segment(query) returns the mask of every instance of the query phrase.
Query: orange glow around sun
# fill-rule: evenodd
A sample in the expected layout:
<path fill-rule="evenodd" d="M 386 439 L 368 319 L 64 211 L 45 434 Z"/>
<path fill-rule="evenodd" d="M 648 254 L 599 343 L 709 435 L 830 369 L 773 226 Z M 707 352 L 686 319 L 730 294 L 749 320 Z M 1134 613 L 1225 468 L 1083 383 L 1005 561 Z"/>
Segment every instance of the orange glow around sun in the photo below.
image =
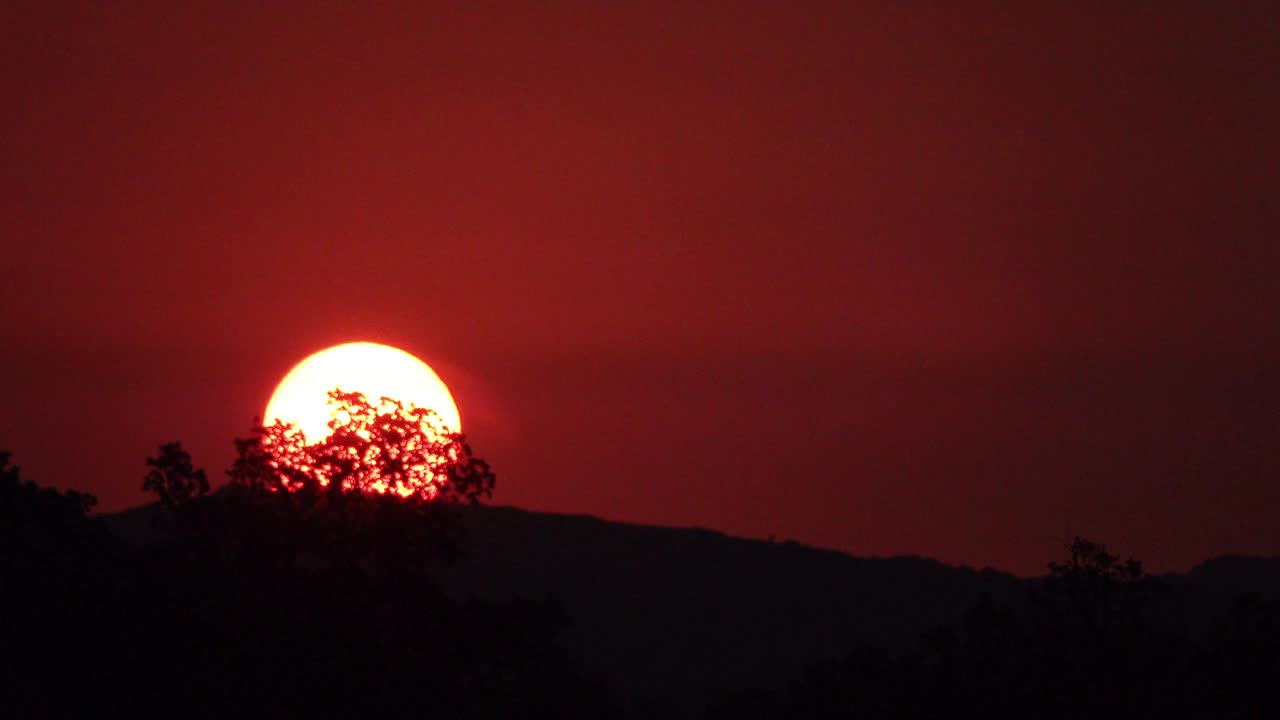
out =
<path fill-rule="evenodd" d="M 409 405 L 433 410 L 449 432 L 461 432 L 460 414 L 449 390 L 430 366 L 403 350 L 380 344 L 360 342 L 335 346 L 311 355 L 295 366 L 277 386 L 265 410 L 263 424 L 270 425 L 278 419 L 294 425 L 302 431 L 308 443 L 317 443 L 332 434 L 328 424 L 333 418 L 328 393 L 336 388 L 348 392 L 361 392 L 373 402 L 385 396 Z"/>

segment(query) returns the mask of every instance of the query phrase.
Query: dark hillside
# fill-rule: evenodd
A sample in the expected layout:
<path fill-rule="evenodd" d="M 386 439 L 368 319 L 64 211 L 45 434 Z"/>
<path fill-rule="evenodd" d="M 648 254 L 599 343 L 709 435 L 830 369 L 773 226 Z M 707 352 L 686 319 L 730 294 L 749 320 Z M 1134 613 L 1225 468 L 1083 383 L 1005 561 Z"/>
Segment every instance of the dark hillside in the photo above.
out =
<path fill-rule="evenodd" d="M 702 698 L 742 687 L 776 687 L 792 682 L 812 661 L 840 656 L 853 647 L 866 645 L 904 651 L 915 648 L 922 633 L 934 625 L 955 622 L 983 591 L 1005 602 L 1015 602 L 1021 595 L 1021 582 L 1009 574 L 951 567 L 923 558 L 854 558 L 842 553 L 799 545 L 740 539 L 709 530 L 656 527 L 607 522 L 592 517 L 534 513 L 508 507 L 489 507 L 470 514 L 464 558 L 450 572 L 451 587 L 497 599 L 512 595 L 558 599 L 573 623 L 567 642 L 590 667 L 605 675 L 616 692 L 633 700 L 689 705 Z"/>
<path fill-rule="evenodd" d="M 530 512 L 510 507 L 483 506 L 464 512 L 465 537 L 460 556 L 439 575 L 448 593 L 461 600 L 472 596 L 488 602 L 549 601 L 562 610 L 568 625 L 560 638 L 586 675 L 605 684 L 616 701 L 636 713 L 695 714 L 709 703 L 748 688 L 783 692 L 819 662 L 840 660 L 857 648 L 879 648 L 900 656 L 921 650 L 922 637 L 938 626 L 962 627 L 984 593 L 998 606 L 1026 611 L 1030 598 L 1044 591 L 1041 579 L 1020 579 L 1002 572 L 948 566 L 924 557 L 862 558 L 797 544 L 740 539 L 709 530 L 631 525 L 582 516 Z M 1160 577 L 1155 609 L 1161 622 L 1205 638 L 1221 632 L 1236 616 L 1239 598 L 1252 594 L 1273 605 L 1280 594 L 1280 559 L 1227 557 L 1206 562 L 1186 574 Z M 103 517 L 112 533 L 134 547 L 169 536 L 171 519 L 154 504 Z"/>
<path fill-rule="evenodd" d="M 781 687 L 795 680 L 807 665 L 865 645 L 905 652 L 915 648 L 922 633 L 936 625 L 955 622 L 984 591 L 1003 602 L 1018 602 L 1022 582 L 1005 573 L 951 567 L 924 558 L 854 558 L 839 552 L 798 545 L 739 539 L 709 530 L 643 526 L 609 522 L 590 517 L 529 512 L 509 507 L 481 507 L 467 513 L 462 556 L 444 575 L 451 593 L 500 601 L 518 598 L 553 601 L 564 609 L 570 626 L 564 641 L 585 668 L 602 677 L 619 698 L 634 707 L 696 707 L 720 694 L 745 687 Z M 167 535 L 170 519 L 155 505 L 106 516 L 107 525 L 130 545 Z"/>

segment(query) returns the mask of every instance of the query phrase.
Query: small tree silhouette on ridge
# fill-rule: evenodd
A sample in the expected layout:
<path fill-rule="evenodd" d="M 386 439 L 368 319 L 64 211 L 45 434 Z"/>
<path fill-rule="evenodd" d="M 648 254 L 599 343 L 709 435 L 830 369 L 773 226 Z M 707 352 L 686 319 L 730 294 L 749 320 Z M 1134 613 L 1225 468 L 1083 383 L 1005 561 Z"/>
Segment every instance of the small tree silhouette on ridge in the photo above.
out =
<path fill-rule="evenodd" d="M 174 509 L 182 507 L 193 499 L 206 495 L 209 490 L 209 485 L 205 472 L 193 467 L 189 453 L 182 449 L 181 443 L 173 442 L 161 446 L 159 456 L 154 458 L 148 457 L 146 463 L 151 469 L 144 478 L 143 491 L 154 493 L 167 508 Z"/>

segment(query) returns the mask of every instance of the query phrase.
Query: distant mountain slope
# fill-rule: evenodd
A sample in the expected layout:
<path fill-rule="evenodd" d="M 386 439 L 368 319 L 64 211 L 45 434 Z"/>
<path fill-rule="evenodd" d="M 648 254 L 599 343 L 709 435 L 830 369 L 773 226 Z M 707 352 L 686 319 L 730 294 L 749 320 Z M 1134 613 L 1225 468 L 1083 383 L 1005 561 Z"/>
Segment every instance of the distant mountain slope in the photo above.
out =
<path fill-rule="evenodd" d="M 740 539 L 709 530 L 644 526 L 604 521 L 592 517 L 530 512 L 510 507 L 482 507 L 465 512 L 467 535 L 461 559 L 446 570 L 441 579 L 450 592 L 493 599 L 523 598 L 554 601 L 564 610 L 570 626 L 563 640 L 588 672 L 603 679 L 620 700 L 639 713 L 693 712 L 725 693 L 750 687 L 775 688 L 790 685 L 815 660 L 840 657 L 857 647 L 872 646 L 903 653 L 916 647 L 922 633 L 937 625 L 956 622 L 984 591 L 1001 603 L 1019 606 L 1037 580 L 1023 580 L 998 571 L 951 567 L 923 557 L 861 558 L 796 544 Z M 1215 623 L 1240 593 L 1251 591 L 1280 595 L 1280 560 L 1231 557 L 1207 562 L 1185 575 L 1167 575 L 1169 583 L 1183 588 L 1176 611 L 1182 617 Z M 164 512 L 155 504 L 103 517 L 110 529 L 131 544 L 146 543 L 170 531 Z"/>
<path fill-rule="evenodd" d="M 808 664 L 820 658 L 842 656 L 855 646 L 868 645 L 904 650 L 914 647 L 922 632 L 937 624 L 953 621 L 984 592 L 1013 603 L 1022 595 L 1020 580 L 1003 573 L 951 567 L 922 558 L 861 559 L 796 544 L 737 539 L 709 530 L 654 527 L 608 522 L 590 517 L 534 513 L 507 507 L 489 507 L 470 515 L 464 557 L 449 573 L 450 586 L 494 598 L 516 595 L 559 600 L 573 624 L 566 641 L 588 667 L 603 675 L 616 693 L 633 703 L 691 707 L 722 692 L 748 687 L 782 686 L 794 681 Z"/>

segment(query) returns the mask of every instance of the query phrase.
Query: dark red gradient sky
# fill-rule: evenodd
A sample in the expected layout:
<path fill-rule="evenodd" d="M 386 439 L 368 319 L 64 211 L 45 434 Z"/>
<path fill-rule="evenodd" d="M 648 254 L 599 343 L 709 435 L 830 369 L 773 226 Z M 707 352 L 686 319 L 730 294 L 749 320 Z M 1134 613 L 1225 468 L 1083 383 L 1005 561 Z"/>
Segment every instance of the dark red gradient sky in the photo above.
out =
<path fill-rule="evenodd" d="M 498 502 L 640 522 L 705 526 L 754 537 L 773 535 L 862 554 L 918 554 L 1034 574 L 1059 551 L 1068 526 L 1170 570 L 1225 552 L 1280 553 L 1280 15 L 1269 3 L 963 4 L 927 12 L 892 3 L 500 3 L 370 9 L 355 3 L 165 4 L 9 3 L 1 13 L 0 234 L 0 443 L 33 480 L 94 491 L 107 511 L 139 503 L 143 460 L 159 443 L 181 438 L 217 477 L 278 378 L 307 353 L 344 340 L 396 343 L 434 364 L 455 390 L 475 448 L 499 470 Z"/>

